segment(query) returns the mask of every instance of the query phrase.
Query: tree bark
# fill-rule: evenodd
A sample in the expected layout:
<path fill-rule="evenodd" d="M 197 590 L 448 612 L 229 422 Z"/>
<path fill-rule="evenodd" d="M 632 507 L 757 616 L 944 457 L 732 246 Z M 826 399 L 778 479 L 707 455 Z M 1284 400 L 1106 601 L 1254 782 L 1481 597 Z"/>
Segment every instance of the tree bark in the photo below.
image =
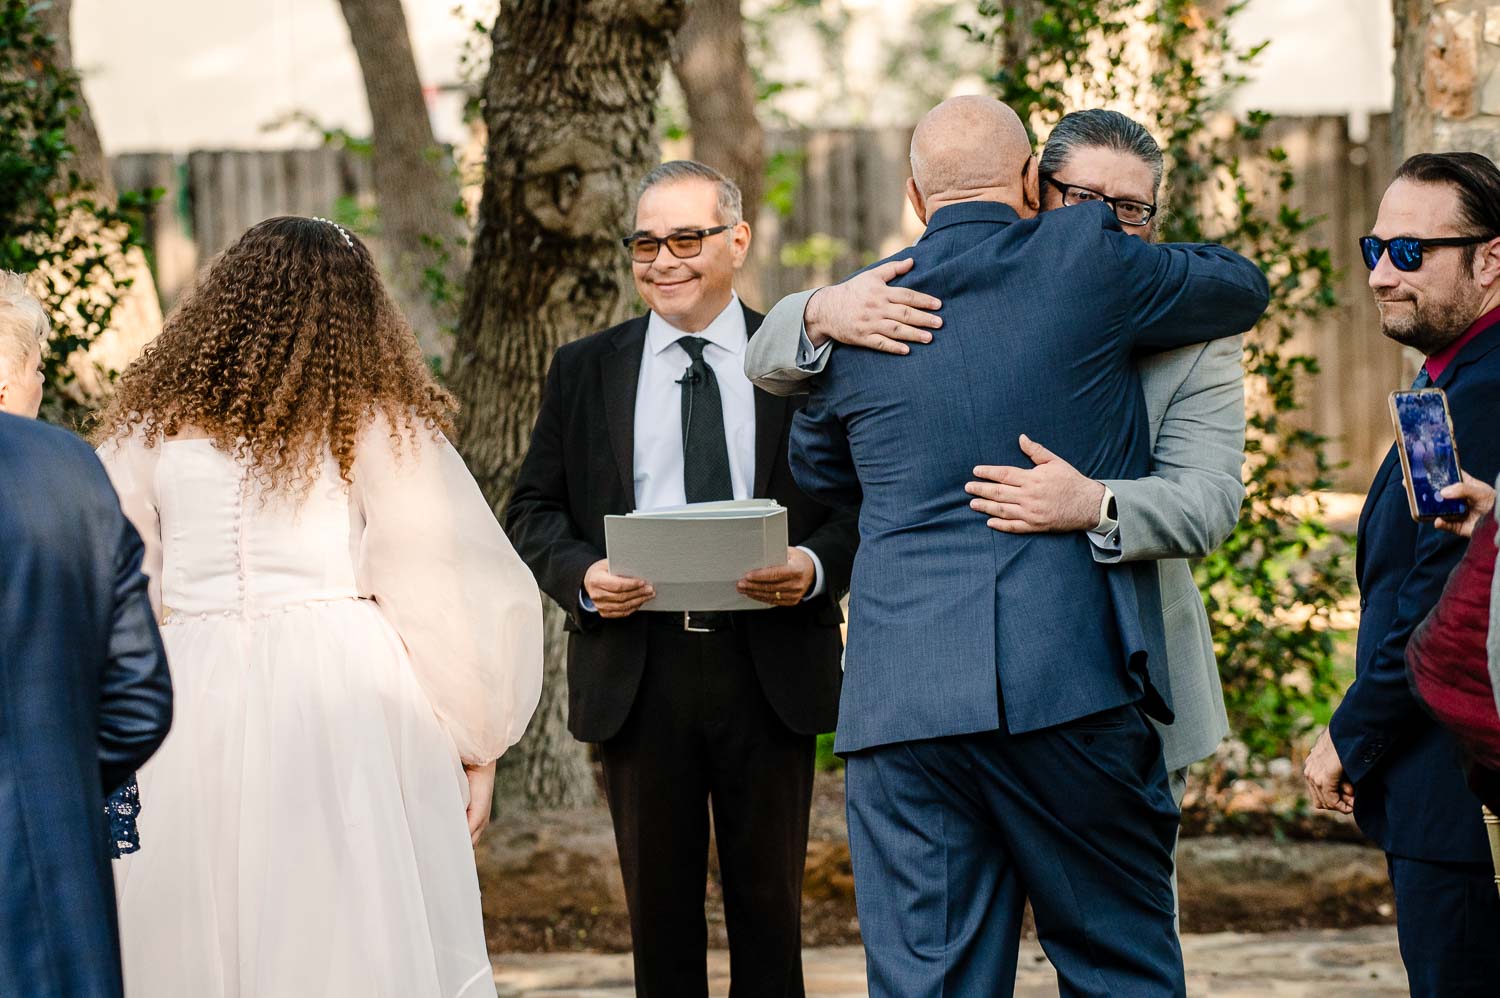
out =
<path fill-rule="evenodd" d="M 450 380 L 465 409 L 460 449 L 497 514 L 507 501 L 537 414 L 547 365 L 560 345 L 623 320 L 635 299 L 628 261 L 617 240 L 630 228 L 635 184 L 657 160 L 653 113 L 672 38 L 684 16 L 685 0 L 505 0 L 492 32 L 493 54 L 484 91 L 488 146 L 481 207 Z M 568 737 L 564 723 L 565 683 L 560 612 L 550 606 L 543 705 L 525 738 L 502 758 L 496 798 L 534 808 L 577 805 L 597 798 L 585 748 Z"/>
<path fill-rule="evenodd" d="M 435 140 L 411 44 L 401 0 L 339 0 L 363 76 L 372 125 L 373 179 L 379 214 L 381 261 L 394 295 L 429 357 L 448 358 L 466 263 L 466 222 L 457 206 L 460 195 L 450 156 Z M 441 276 L 441 290 L 435 295 L 429 278 Z"/>
<path fill-rule="evenodd" d="M 1424 144 L 1431 134 L 1432 116 L 1426 107 L 1422 84 L 1426 28 L 1432 13 L 1433 0 L 1393 0 L 1395 34 L 1394 43 L 1395 48 L 1393 110 L 1391 126 L 1393 146 L 1398 160 L 1405 157 L 1404 151 Z"/>
<path fill-rule="evenodd" d="M 742 192 L 745 218 L 755 228 L 763 195 L 765 164 L 764 133 L 757 116 L 755 85 L 747 57 L 740 0 L 692 0 L 687 17 L 672 49 L 672 69 L 684 93 L 689 118 L 693 158 L 723 172 L 737 184 Z M 753 286 L 753 270 L 743 269 L 737 282 L 741 296 L 760 306 L 759 289 Z"/>
<path fill-rule="evenodd" d="M 162 308 L 148 260 L 140 247 L 134 247 L 124 254 L 123 265 L 112 285 L 107 282 L 94 287 L 97 294 L 119 294 L 109 328 L 87 349 L 69 358 L 69 365 L 79 380 L 74 384 L 81 394 L 80 401 L 97 397 L 105 389 L 98 372 L 122 371 L 160 331 L 163 321 Z M 80 176 L 93 186 L 95 200 L 113 206 L 119 198 L 88 103 L 80 87 L 78 101 L 79 114 L 67 124 L 66 138 L 74 153 L 74 167 Z M 72 70 L 71 33 L 72 0 L 52 0 L 51 6 L 40 9 L 38 15 L 54 38 L 55 63 L 59 69 Z M 76 234 L 107 252 L 114 240 L 101 233 L 80 232 Z M 65 274 L 57 274 L 53 280 L 71 285 Z M 129 288 L 120 286 L 128 279 Z"/>

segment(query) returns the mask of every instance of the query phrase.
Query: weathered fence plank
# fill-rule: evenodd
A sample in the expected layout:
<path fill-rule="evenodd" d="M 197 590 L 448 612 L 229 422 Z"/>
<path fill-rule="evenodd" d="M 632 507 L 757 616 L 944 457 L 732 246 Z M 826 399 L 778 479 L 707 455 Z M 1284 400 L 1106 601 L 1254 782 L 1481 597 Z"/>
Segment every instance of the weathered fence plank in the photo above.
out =
<path fill-rule="evenodd" d="M 1299 179 L 1290 203 L 1320 219 L 1311 237 L 1329 248 L 1338 271 L 1339 307 L 1312 328 L 1300 329 L 1294 343 L 1317 358 L 1322 371 L 1307 385 L 1304 423 L 1333 438 L 1331 457 L 1346 464 L 1339 474 L 1340 486 L 1364 488 L 1392 439 L 1384 397 L 1410 378 L 1411 361 L 1381 335 L 1355 242 L 1372 225 L 1380 196 L 1394 166 L 1388 116 L 1377 116 L 1364 142 L 1350 140 L 1347 119 L 1335 117 L 1279 119 L 1263 140 L 1286 147 Z M 800 184 L 792 211 L 784 217 L 764 205 L 758 213 L 751 261 L 762 299 L 749 304 L 764 309 L 785 293 L 831 281 L 910 242 L 921 230 L 905 201 L 910 128 L 820 130 L 780 129 L 767 132 L 767 153 L 789 152 L 800 156 Z M 278 151 L 197 151 L 182 157 L 152 153 L 119 157 L 114 166 L 121 189 L 166 188 L 168 193 L 147 220 L 147 236 L 165 303 L 169 305 L 191 281 L 195 269 L 257 221 L 276 214 L 334 215 L 342 198 L 364 211 L 375 206 L 369 159 L 344 150 L 319 148 Z M 808 264 L 783 265 L 783 248 L 808 246 L 810 239 L 843 247 Z"/>

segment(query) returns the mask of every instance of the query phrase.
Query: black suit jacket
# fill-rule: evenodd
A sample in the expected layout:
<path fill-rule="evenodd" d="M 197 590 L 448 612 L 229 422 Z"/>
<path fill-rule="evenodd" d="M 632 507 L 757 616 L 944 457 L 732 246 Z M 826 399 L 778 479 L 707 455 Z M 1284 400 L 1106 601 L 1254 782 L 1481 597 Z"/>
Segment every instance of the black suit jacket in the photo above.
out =
<path fill-rule="evenodd" d="M 567 612 L 570 732 L 583 741 L 605 741 L 618 732 L 630 712 L 645 664 L 648 620 L 643 612 L 620 620 L 606 620 L 579 607 L 579 590 L 588 567 L 605 556 L 604 516 L 634 510 L 634 412 L 648 318 L 642 316 L 566 345 L 556 352 L 547 375 L 539 416 L 504 518 L 507 533 L 544 591 Z M 735 625 L 745 636 L 766 696 L 786 726 L 808 735 L 833 729 L 837 719 L 841 671 L 840 599 L 847 590 L 858 539 L 856 511 L 836 511 L 810 499 L 794 485 L 786 458 L 790 416 L 804 400 L 779 398 L 755 389 L 756 442 L 754 496 L 774 499 L 788 510 L 789 543 L 813 549 L 824 567 L 824 593 L 797 606 L 738 613 Z M 753 336 L 763 316 L 745 308 L 747 331 Z"/>
<path fill-rule="evenodd" d="M 1347 774 L 1355 786 L 1355 816 L 1362 831 L 1388 853 L 1430 861 L 1487 863 L 1490 857 L 1478 799 L 1467 786 L 1458 742 L 1423 710 L 1408 687 L 1404 658 L 1410 634 L 1437 602 L 1448 578 L 1466 548 L 1468 542 L 1411 519 L 1398 456 L 1393 446 L 1374 478 L 1358 526 L 1357 575 L 1361 596 L 1355 679 L 1329 724 L 1329 731 Z M 1448 394 L 1458 454 L 1464 470 L 1489 483 L 1500 470 L 1500 325 L 1480 334 L 1459 352 L 1435 383 Z"/>
<path fill-rule="evenodd" d="M 160 744 L 170 725 L 172 698 L 166 662 L 141 569 L 144 545 L 123 514 L 103 467 L 83 441 L 60 429 L 0 413 L 0 739 L 0 994 L 42 998 L 118 998 L 121 992 L 116 917 L 104 801 Z"/>

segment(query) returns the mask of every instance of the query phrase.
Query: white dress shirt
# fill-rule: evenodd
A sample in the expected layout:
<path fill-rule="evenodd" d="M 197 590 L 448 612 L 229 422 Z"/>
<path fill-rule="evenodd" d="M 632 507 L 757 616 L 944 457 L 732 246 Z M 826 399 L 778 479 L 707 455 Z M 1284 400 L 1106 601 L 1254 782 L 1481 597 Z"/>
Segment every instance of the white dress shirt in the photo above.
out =
<path fill-rule="evenodd" d="M 690 334 L 676 329 L 655 312 L 650 313 L 638 381 L 634 419 L 633 467 L 636 509 L 647 510 L 686 503 L 685 493 L 680 381 L 692 360 L 676 341 L 691 334 L 708 341 L 703 357 L 714 372 L 722 402 L 724 428 L 734 500 L 750 498 L 753 491 L 756 436 L 754 390 L 742 367 L 748 339 L 744 311 L 734 294 L 726 308 L 701 332 Z"/>
<path fill-rule="evenodd" d="M 690 334 L 675 328 L 654 311 L 650 313 L 638 382 L 634 418 L 633 474 L 636 510 L 648 510 L 686 503 L 680 381 L 692 360 L 676 341 L 691 334 L 708 341 L 703 358 L 714 372 L 720 394 L 734 500 L 751 498 L 754 487 L 756 429 L 754 388 L 744 371 L 744 356 L 749 339 L 743 310 L 737 295 L 732 295 L 728 306 L 702 331 Z M 804 600 L 819 595 L 825 587 L 822 561 L 810 548 L 798 546 L 813 562 L 816 577 Z M 592 601 L 582 592 L 580 604 L 587 610 L 595 610 Z"/>

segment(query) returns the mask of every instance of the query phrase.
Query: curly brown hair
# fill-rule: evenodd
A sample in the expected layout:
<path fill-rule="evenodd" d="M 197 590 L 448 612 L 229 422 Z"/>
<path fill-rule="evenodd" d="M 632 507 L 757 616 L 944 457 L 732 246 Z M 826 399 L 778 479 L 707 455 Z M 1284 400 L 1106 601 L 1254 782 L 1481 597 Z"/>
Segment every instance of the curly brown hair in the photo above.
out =
<path fill-rule="evenodd" d="M 329 450 L 337 460 L 342 480 L 350 483 L 358 433 L 372 418 L 384 414 L 396 434 L 414 434 L 420 426 L 452 435 L 457 402 L 431 375 L 413 333 L 386 290 L 373 259 L 363 242 L 329 221 L 297 217 L 275 217 L 251 227 L 214 262 L 198 285 L 168 316 L 161 333 L 122 375 L 94 433 L 96 443 L 126 435 L 139 427 L 148 446 L 188 430 L 207 434 L 218 448 L 246 462 L 270 488 L 297 492 L 311 483 Z"/>

